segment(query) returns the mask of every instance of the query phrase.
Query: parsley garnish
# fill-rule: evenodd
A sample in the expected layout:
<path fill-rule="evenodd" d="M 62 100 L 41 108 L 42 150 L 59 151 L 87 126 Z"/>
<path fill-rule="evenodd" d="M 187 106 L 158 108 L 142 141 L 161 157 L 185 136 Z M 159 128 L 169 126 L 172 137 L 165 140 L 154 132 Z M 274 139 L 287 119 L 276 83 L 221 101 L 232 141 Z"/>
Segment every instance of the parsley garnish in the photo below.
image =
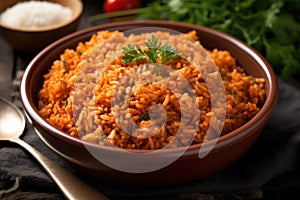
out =
<path fill-rule="evenodd" d="M 233 95 L 236 95 L 237 94 L 236 90 L 233 89 L 229 92 Z"/>
<path fill-rule="evenodd" d="M 123 62 L 124 64 L 128 64 L 134 61 L 141 60 L 146 60 L 147 58 L 144 52 L 138 45 L 134 46 L 130 44 L 128 44 L 127 47 L 123 47 L 124 56 L 123 58 Z"/>
<path fill-rule="evenodd" d="M 63 58 L 62 61 L 63 66 L 66 67 L 67 65 L 66 59 Z"/>
<path fill-rule="evenodd" d="M 146 121 L 150 120 L 150 118 L 149 114 L 144 113 L 138 118 L 142 121 Z"/>
<path fill-rule="evenodd" d="M 253 82 L 253 84 L 257 83 L 256 79 L 254 77 L 250 76 L 250 80 L 252 84 Z"/>
<path fill-rule="evenodd" d="M 145 49 L 141 49 L 141 47 L 137 45 L 133 45 L 129 44 L 125 47 L 123 47 L 123 51 L 124 55 L 123 58 L 123 62 L 124 64 L 128 64 L 134 61 L 143 60 L 147 60 L 151 62 L 152 63 L 156 63 L 158 58 L 161 57 L 162 59 L 162 64 L 163 64 L 169 60 L 172 59 L 176 58 L 180 56 L 180 54 L 176 53 L 176 48 L 169 44 L 165 41 L 164 44 L 158 41 L 158 40 L 153 34 L 150 40 L 149 38 L 145 43 L 145 44 L 147 48 Z"/>
<path fill-rule="evenodd" d="M 68 101 L 67 99 L 64 103 L 64 107 L 67 107 L 68 105 Z"/>
<path fill-rule="evenodd" d="M 101 137 L 100 135 L 99 141 L 101 142 L 106 139 L 106 135 L 102 135 Z"/>

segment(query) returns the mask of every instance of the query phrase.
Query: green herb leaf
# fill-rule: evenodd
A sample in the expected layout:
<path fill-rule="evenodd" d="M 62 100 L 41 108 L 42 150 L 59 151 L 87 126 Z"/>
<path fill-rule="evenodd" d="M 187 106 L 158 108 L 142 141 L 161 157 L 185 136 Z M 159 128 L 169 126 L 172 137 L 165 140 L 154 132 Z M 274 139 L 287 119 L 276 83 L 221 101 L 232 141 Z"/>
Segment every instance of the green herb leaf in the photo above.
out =
<path fill-rule="evenodd" d="M 101 137 L 100 135 L 99 141 L 101 142 L 106 139 L 106 135 L 102 135 Z"/>
<path fill-rule="evenodd" d="M 142 121 L 146 121 L 150 120 L 150 118 L 149 114 L 145 113 L 144 113 L 138 118 Z"/>
<path fill-rule="evenodd" d="M 160 49 L 159 54 L 160 55 L 162 56 L 162 64 L 163 64 L 169 60 L 176 58 L 180 56 L 180 54 L 176 53 L 176 51 L 177 49 L 171 45 L 166 42 L 165 42 L 163 47 Z"/>
<path fill-rule="evenodd" d="M 68 105 L 68 101 L 67 99 L 64 103 L 64 107 L 67 107 Z"/>
<path fill-rule="evenodd" d="M 253 82 L 253 84 L 257 83 L 256 79 L 254 77 L 250 76 L 250 80 L 252 84 Z"/>
<path fill-rule="evenodd" d="M 152 34 L 151 39 L 146 40 L 145 44 L 147 48 L 146 49 L 142 49 L 137 45 L 133 45 L 129 44 L 125 47 L 123 47 L 123 51 L 124 55 L 123 58 L 123 62 L 124 64 L 128 64 L 131 62 L 139 60 L 147 60 L 152 63 L 156 63 L 157 59 L 162 56 L 162 64 L 169 60 L 180 56 L 180 54 L 176 53 L 176 48 L 166 42 L 165 41 L 163 46 L 162 47 L 162 43 L 158 41 L 154 34 L 153 36 Z"/>
<path fill-rule="evenodd" d="M 237 94 L 236 90 L 233 89 L 229 92 L 233 95 L 236 95 Z"/>
<path fill-rule="evenodd" d="M 62 63 L 65 68 L 67 66 L 66 59 L 62 59 Z"/>
<path fill-rule="evenodd" d="M 129 44 L 125 47 L 123 47 L 123 54 L 124 52 L 123 62 L 124 64 L 128 64 L 134 61 L 141 60 L 146 60 L 147 58 L 147 57 L 144 52 L 138 45 L 134 46 L 130 44 Z"/>
<path fill-rule="evenodd" d="M 157 41 L 159 40 L 153 35 L 152 35 L 151 39 L 147 40 L 145 43 L 145 44 L 148 49 L 148 51 L 145 51 L 146 56 L 147 54 L 148 59 L 151 63 L 155 63 L 159 56 L 160 56 L 159 51 L 161 47 L 161 43 Z"/>

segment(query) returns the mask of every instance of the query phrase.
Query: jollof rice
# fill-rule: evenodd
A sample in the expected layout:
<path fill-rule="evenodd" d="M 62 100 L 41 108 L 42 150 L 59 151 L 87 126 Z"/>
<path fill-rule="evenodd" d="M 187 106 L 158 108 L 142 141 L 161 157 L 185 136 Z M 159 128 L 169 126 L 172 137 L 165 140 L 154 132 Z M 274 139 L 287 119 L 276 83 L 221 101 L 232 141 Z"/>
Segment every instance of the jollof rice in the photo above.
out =
<path fill-rule="evenodd" d="M 187 113 L 179 106 L 179 101 L 185 102 L 185 106 L 190 106 L 189 104 L 192 100 L 188 92 L 177 96 L 170 88 L 170 83 L 175 88 L 181 88 L 183 82 L 178 80 L 178 74 L 170 72 L 157 71 L 154 65 L 145 65 L 143 69 L 136 66 L 146 64 L 142 61 L 126 64 L 122 63 L 122 56 L 115 57 L 112 53 L 117 51 L 125 45 L 126 39 L 132 43 L 142 44 L 145 40 L 143 35 L 133 35 L 114 38 L 119 32 L 102 31 L 93 35 L 89 41 L 79 43 L 76 49 L 67 49 L 60 55 L 60 59 L 54 62 L 49 72 L 45 74 L 43 86 L 38 95 L 38 106 L 40 114 L 52 125 L 69 135 L 94 143 L 106 145 L 113 144 L 121 148 L 132 149 L 159 149 L 165 146 L 174 139 L 181 123 L 185 123 L 185 127 L 184 134 L 193 136 L 192 144 L 201 143 L 216 136 L 207 136 L 207 131 L 213 115 L 211 105 L 211 96 L 202 75 L 195 67 L 182 57 L 171 60 L 164 64 L 169 66 L 176 71 L 187 80 L 196 96 L 196 100 L 199 111 L 199 120 L 194 113 Z M 215 49 L 207 52 L 217 67 L 221 75 L 226 93 L 226 116 L 221 134 L 226 134 L 240 127 L 256 115 L 265 101 L 265 80 L 261 78 L 255 78 L 247 74 L 242 67 L 238 66 L 235 60 L 228 51 Z M 167 33 L 156 32 L 156 36 L 161 40 L 166 40 L 172 44 L 177 43 L 177 47 L 183 42 Z M 128 102 L 127 112 L 123 112 L 119 105 L 112 105 L 119 98 Z M 161 114 L 162 107 L 165 111 L 165 122 L 161 117 L 157 116 L 158 121 L 151 120 L 153 116 Z M 174 143 L 174 146 L 180 146 L 185 144 L 184 137 Z M 192 31 L 186 34 L 190 38 L 197 39 L 196 32 Z M 156 112 L 152 112 L 151 108 L 154 105 L 162 105 L 156 108 Z M 166 78 L 163 73 L 169 74 L 168 83 L 164 81 Z M 186 122 L 181 118 L 183 113 L 187 116 Z M 147 77 L 153 79 L 153 83 L 147 82 Z M 183 44 L 181 51 L 186 48 Z M 151 111 L 151 119 L 148 117 Z M 126 126 L 120 127 L 120 123 Z M 192 126 L 196 123 L 196 129 Z M 159 128 L 152 124 L 158 124 Z M 133 134 L 127 134 L 130 130 Z"/>

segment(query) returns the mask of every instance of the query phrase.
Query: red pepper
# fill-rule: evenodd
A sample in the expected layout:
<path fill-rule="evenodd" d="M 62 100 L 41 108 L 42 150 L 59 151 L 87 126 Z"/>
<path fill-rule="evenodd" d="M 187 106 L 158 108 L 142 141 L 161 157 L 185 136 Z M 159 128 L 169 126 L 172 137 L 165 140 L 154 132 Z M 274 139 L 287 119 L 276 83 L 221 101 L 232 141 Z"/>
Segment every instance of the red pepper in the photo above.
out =
<path fill-rule="evenodd" d="M 139 0 L 105 0 L 103 6 L 103 11 L 106 13 L 119 11 L 133 9 L 140 8 L 141 6 L 141 1 Z"/>

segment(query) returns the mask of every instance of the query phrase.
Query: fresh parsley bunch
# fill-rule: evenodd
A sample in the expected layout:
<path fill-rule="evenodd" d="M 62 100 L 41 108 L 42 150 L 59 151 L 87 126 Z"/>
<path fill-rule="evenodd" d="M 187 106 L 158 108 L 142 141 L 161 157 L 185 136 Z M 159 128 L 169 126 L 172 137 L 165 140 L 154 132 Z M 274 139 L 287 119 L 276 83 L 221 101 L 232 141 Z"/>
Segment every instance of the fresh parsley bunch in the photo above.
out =
<path fill-rule="evenodd" d="M 154 0 L 143 10 L 139 11 L 141 17 L 149 19 L 178 21 L 201 25 L 222 31 L 234 36 L 244 41 L 262 53 L 270 63 L 277 73 L 282 75 L 283 79 L 287 79 L 291 76 L 300 72 L 300 1 L 296 0 L 206 0 Z"/>

